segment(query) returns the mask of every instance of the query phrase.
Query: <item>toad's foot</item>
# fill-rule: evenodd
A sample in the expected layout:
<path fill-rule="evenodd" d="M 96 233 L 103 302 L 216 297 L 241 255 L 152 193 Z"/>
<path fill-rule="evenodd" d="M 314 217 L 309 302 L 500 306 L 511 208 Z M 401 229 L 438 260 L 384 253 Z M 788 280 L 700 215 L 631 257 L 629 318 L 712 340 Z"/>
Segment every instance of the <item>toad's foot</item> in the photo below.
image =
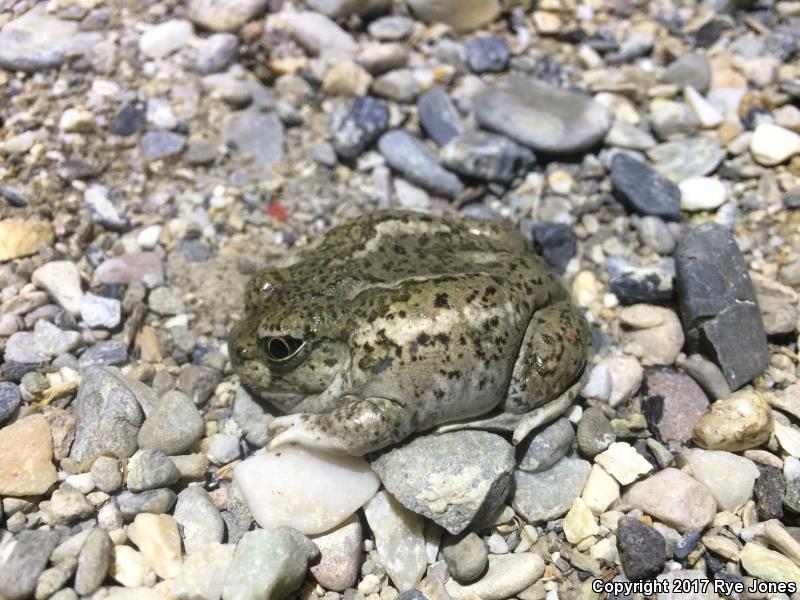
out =
<path fill-rule="evenodd" d="M 408 411 L 398 403 L 388 399 L 371 397 L 364 399 L 356 399 L 329 413 L 321 414 L 294 414 L 276 418 L 269 424 L 269 432 L 276 435 L 266 447 L 271 450 L 287 444 L 298 444 L 306 447 L 339 454 L 360 455 L 386 447 L 403 439 L 414 431 L 413 419 Z"/>

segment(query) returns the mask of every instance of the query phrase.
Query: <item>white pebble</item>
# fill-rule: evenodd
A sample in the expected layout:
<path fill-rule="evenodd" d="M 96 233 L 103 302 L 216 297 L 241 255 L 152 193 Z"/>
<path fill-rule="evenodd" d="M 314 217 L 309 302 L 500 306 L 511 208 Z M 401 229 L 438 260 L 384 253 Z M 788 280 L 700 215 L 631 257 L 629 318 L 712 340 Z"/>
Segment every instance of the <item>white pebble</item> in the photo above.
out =
<path fill-rule="evenodd" d="M 594 399 L 606 402 L 611 394 L 612 383 L 610 371 L 605 365 L 598 365 L 591 369 L 589 379 L 581 392 L 581 396 L 587 399 Z"/>
<path fill-rule="evenodd" d="M 169 20 L 155 26 L 147 31 L 140 37 L 139 46 L 141 53 L 150 58 L 162 58 L 178 50 L 186 44 L 193 33 L 193 28 L 190 22 L 183 20 Z"/>
<path fill-rule="evenodd" d="M 713 210 L 722 205 L 726 200 L 727 196 L 727 192 L 723 183 L 717 179 L 710 177 L 692 177 L 682 181 L 679 185 L 681 196 L 680 205 L 682 210 L 694 212 L 694 211 Z"/>
<path fill-rule="evenodd" d="M 713 128 L 719 126 L 723 121 L 723 115 L 699 93 L 696 89 L 691 86 L 687 86 L 684 90 L 684 99 L 690 105 L 701 124 L 705 128 Z"/>
<path fill-rule="evenodd" d="M 764 166 L 774 166 L 786 161 L 794 155 L 800 152 L 800 135 L 787 129 L 770 123 L 761 123 L 756 128 L 750 142 L 750 150 L 755 161 Z"/>

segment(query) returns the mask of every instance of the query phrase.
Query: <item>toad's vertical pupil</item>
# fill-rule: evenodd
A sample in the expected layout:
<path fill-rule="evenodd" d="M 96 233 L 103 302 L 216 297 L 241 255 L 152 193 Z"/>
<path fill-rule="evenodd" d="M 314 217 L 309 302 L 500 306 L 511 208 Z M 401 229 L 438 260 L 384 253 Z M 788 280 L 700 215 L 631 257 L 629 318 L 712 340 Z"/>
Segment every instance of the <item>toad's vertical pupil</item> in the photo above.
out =
<path fill-rule="evenodd" d="M 287 336 L 285 337 L 275 337 L 267 340 L 265 346 L 265 352 L 269 360 L 278 362 L 286 360 L 297 354 L 304 344 L 303 340 Z"/>

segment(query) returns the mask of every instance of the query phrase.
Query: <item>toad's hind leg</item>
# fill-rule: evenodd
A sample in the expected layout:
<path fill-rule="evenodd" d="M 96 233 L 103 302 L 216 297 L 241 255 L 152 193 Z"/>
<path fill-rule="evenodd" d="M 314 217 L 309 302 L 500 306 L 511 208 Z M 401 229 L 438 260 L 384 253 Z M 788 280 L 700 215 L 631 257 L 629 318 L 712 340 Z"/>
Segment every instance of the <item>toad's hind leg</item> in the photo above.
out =
<path fill-rule="evenodd" d="M 269 428 L 270 433 L 276 434 L 269 444 L 267 449 L 273 449 L 287 444 L 294 443 L 307 447 L 340 454 L 361 455 L 386 447 L 403 439 L 413 432 L 415 428 L 412 416 L 405 408 L 395 401 L 383 398 L 370 397 L 365 399 L 355 399 L 329 413 L 319 414 L 296 414 L 279 417 L 271 422 Z"/>

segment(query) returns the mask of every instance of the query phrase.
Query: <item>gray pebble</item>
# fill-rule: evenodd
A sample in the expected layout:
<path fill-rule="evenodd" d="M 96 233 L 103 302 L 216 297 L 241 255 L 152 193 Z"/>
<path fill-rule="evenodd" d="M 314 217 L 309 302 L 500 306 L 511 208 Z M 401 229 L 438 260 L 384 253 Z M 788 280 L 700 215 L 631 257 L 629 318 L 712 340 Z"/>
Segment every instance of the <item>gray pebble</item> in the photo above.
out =
<path fill-rule="evenodd" d="M 183 300 L 176 292 L 169 288 L 165 287 L 159 287 L 152 290 L 148 298 L 148 307 L 154 312 L 160 315 L 167 316 L 172 316 L 185 312 L 185 306 Z"/>
<path fill-rule="evenodd" d="M 79 554 L 74 588 L 77 593 L 83 596 L 92 594 L 102 585 L 108 571 L 113 544 L 107 533 L 98 527 L 93 527 Z"/>
<path fill-rule="evenodd" d="M 121 488 L 123 481 L 122 473 L 119 461 L 114 458 L 106 456 L 100 456 L 93 462 L 90 472 L 96 488 L 106 493 L 112 493 Z"/>
<path fill-rule="evenodd" d="M 616 437 L 613 429 L 609 420 L 601 410 L 590 406 L 583 414 L 577 429 L 577 442 L 578 448 L 585 457 L 592 458 L 604 451 L 615 441 Z"/>
<path fill-rule="evenodd" d="M 81 317 L 88 327 L 100 327 L 112 329 L 119 325 L 121 318 L 121 304 L 119 300 L 95 295 L 90 293 L 85 293 L 81 301 Z"/>
<path fill-rule="evenodd" d="M 514 475 L 515 489 L 512 504 L 513 508 L 530 522 L 551 520 L 562 516 L 568 511 L 575 499 L 580 495 L 591 468 L 590 463 L 576 458 L 565 457 L 548 470 L 537 473 L 530 473 L 516 469 Z"/>
<path fill-rule="evenodd" d="M 51 495 L 49 506 L 49 511 L 52 515 L 56 523 L 63 524 L 71 524 L 77 521 L 91 517 L 95 514 L 95 508 L 79 490 L 65 483 Z"/>
<path fill-rule="evenodd" d="M 180 475 L 179 471 L 162 450 L 150 449 L 140 449 L 128 460 L 127 486 L 130 491 L 140 492 L 173 484 L 179 479 Z"/>
<path fill-rule="evenodd" d="M 194 69 L 202 74 L 216 73 L 224 70 L 238 58 L 239 42 L 238 37 L 230 33 L 216 33 L 201 41 L 197 48 L 194 65 Z"/>
<path fill-rule="evenodd" d="M 561 418 L 535 434 L 520 445 L 521 456 L 518 462 L 518 468 L 525 471 L 534 472 L 542 471 L 550 468 L 569 452 L 576 435 L 572 425 L 567 418 Z"/>
<path fill-rule="evenodd" d="M 163 395 L 147 416 L 138 433 L 138 443 L 140 447 L 160 450 L 169 455 L 181 454 L 189 450 L 200 438 L 204 431 L 204 424 L 202 416 L 192 401 L 184 393 L 177 391 L 171 391 Z"/>
<path fill-rule="evenodd" d="M 128 347 L 127 343 L 121 340 L 107 340 L 99 342 L 87 348 L 80 357 L 79 361 L 79 365 L 82 372 L 92 368 L 114 366 L 127 362 L 128 358 Z"/>
<path fill-rule="evenodd" d="M 441 146 L 463 132 L 463 127 L 458 114 L 447 93 L 442 88 L 435 88 L 420 96 L 417 101 L 417 112 L 422 127 L 426 134 Z"/>
<path fill-rule="evenodd" d="M 180 372 L 176 384 L 177 389 L 188 395 L 196 405 L 202 405 L 208 400 L 221 380 L 221 373 L 217 370 L 209 367 L 197 365 L 185 365 Z"/>
<path fill-rule="evenodd" d="M 468 66 L 474 73 L 497 72 L 504 71 L 508 66 L 511 56 L 510 50 L 506 42 L 502 38 L 495 36 L 479 36 L 467 41 L 464 45 Z"/>
<path fill-rule="evenodd" d="M 473 531 L 462 537 L 448 536 L 444 540 L 442 551 L 452 576 L 461 583 L 470 583 L 482 575 L 488 564 L 488 551 L 482 539 Z"/>
<path fill-rule="evenodd" d="M 393 130 L 383 135 L 378 142 L 379 150 L 392 168 L 400 173 L 407 179 L 432 192 L 451 198 L 457 196 L 463 191 L 464 187 L 456 175 L 448 171 L 441 166 L 437 159 L 421 140 L 404 130 Z"/>
<path fill-rule="evenodd" d="M 400 41 L 410 36 L 413 31 L 415 23 L 411 18 L 393 15 L 378 18 L 370 23 L 367 29 L 369 34 L 376 39 L 383 41 Z"/>
<path fill-rule="evenodd" d="M 262 406 L 252 399 L 249 393 L 240 386 L 237 390 L 233 410 L 233 418 L 242 430 L 248 443 L 257 447 L 263 447 L 269 439 L 269 435 L 267 431 L 268 425 L 273 419 L 272 415 L 267 414 Z"/>
<path fill-rule="evenodd" d="M 174 132 L 159 130 L 146 132 L 140 140 L 140 148 L 143 158 L 147 161 L 152 161 L 176 157 L 181 154 L 186 145 L 186 136 Z"/>
<path fill-rule="evenodd" d="M 185 549 L 187 554 L 202 552 L 209 544 L 222 542 L 224 532 L 224 522 L 218 510 L 214 505 L 207 491 L 201 487 L 191 485 L 179 493 L 174 513 L 174 517 L 182 529 L 182 535 Z"/>
<path fill-rule="evenodd" d="M 700 386 L 709 396 L 715 400 L 728 398 L 732 393 L 732 391 L 719 367 L 709 360 L 699 354 L 694 354 L 687 357 L 683 362 L 678 365 L 686 371 Z"/>
<path fill-rule="evenodd" d="M 530 150 L 503 136 L 481 131 L 469 131 L 451 139 L 440 151 L 441 160 L 444 166 L 468 177 L 506 184 L 516 177 L 524 175 L 535 161 L 535 156 Z"/>
<path fill-rule="evenodd" d="M 58 541 L 58 535 L 55 531 L 35 530 L 22 531 L 16 539 L 16 543 L 8 556 L 0 567 L 0 596 L 8 600 L 23 600 L 31 596 L 35 589 L 38 578 L 47 565 L 48 560 Z"/>
<path fill-rule="evenodd" d="M 10 382 L 0 382 L 0 423 L 2 423 L 10 417 L 20 404 L 21 396 L 18 386 Z"/>
<path fill-rule="evenodd" d="M 123 518 L 126 522 L 132 521 L 137 514 L 144 513 L 164 514 L 168 512 L 175 502 L 176 498 L 175 492 L 167 488 L 152 490 L 137 494 L 125 490 L 117 496 L 117 502 Z"/>
<path fill-rule="evenodd" d="M 420 85 L 411 69 L 397 69 L 384 74 L 379 77 L 373 82 L 372 91 L 375 95 L 397 101 L 403 103 L 408 103 L 413 102 L 419 93 L 420 89 Z"/>

